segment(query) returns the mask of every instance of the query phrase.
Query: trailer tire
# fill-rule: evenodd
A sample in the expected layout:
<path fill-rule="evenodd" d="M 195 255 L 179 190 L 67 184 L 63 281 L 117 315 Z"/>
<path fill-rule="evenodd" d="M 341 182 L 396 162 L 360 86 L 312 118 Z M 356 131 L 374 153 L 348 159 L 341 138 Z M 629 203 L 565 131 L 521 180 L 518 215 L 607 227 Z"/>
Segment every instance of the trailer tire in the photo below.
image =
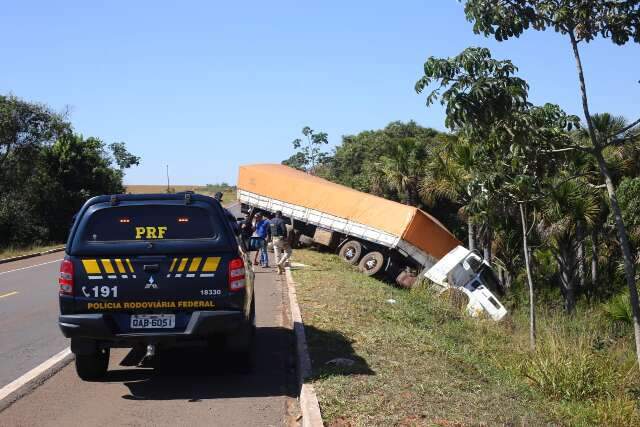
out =
<path fill-rule="evenodd" d="M 417 280 L 416 274 L 412 274 L 406 271 L 402 271 L 396 276 L 395 281 L 398 286 L 405 289 L 411 289 L 414 285 Z"/>
<path fill-rule="evenodd" d="M 358 266 L 360 271 L 364 274 L 368 276 L 372 276 L 376 274 L 382 270 L 384 266 L 385 262 L 384 255 L 377 251 L 373 251 L 364 255 L 360 261 Z"/>
<path fill-rule="evenodd" d="M 356 265 L 359 261 L 362 254 L 363 248 L 361 243 L 355 240 L 350 240 L 345 243 L 341 248 L 339 252 L 339 256 L 346 262 L 352 265 Z"/>

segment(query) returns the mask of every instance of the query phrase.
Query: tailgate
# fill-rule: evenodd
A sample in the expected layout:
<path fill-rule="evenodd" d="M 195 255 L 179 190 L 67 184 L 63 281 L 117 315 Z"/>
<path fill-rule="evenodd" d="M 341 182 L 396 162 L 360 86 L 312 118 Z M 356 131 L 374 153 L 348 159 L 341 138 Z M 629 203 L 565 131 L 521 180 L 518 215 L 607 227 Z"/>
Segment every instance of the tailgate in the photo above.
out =
<path fill-rule="evenodd" d="M 228 263 L 234 257 L 228 253 L 221 254 L 181 255 L 157 255 L 131 256 L 119 258 L 91 257 L 74 259 L 75 281 L 74 291 L 76 312 L 132 311 L 139 312 L 168 312 L 202 310 L 220 308 L 229 295 L 228 284 Z"/>

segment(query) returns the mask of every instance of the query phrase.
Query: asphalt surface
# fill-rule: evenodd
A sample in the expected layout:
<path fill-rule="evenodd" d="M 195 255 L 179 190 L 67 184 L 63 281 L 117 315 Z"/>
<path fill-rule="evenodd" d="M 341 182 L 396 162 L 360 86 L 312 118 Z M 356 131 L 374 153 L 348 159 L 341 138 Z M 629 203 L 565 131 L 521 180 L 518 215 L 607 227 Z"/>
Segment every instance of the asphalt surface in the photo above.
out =
<path fill-rule="evenodd" d="M 57 283 L 60 261 L 64 254 L 61 252 L 0 265 L 0 388 L 14 380 L 68 346 L 68 340 L 63 337 L 57 325 L 58 310 Z"/>
<path fill-rule="evenodd" d="M 73 362 L 0 413 L 0 426 L 49 426 L 178 425 L 269 426 L 296 425 L 297 410 L 292 337 L 285 280 L 273 270 L 256 267 L 256 302 L 257 340 L 255 369 L 249 374 L 238 373 L 225 351 L 208 348 L 186 348 L 158 353 L 155 368 L 120 366 L 128 352 L 125 348 L 111 351 L 109 372 L 104 380 L 99 382 L 84 382 L 77 377 Z M 57 277 L 61 253 L 0 265 L 0 388 L 68 346 L 68 341 L 62 337 L 57 325 Z M 232 212 L 240 208 L 232 205 Z"/>

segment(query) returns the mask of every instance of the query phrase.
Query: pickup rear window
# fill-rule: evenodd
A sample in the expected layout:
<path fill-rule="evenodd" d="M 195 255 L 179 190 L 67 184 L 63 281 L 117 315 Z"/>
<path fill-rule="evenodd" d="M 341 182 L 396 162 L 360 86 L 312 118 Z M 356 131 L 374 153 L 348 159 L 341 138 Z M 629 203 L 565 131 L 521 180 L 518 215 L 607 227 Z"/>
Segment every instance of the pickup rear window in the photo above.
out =
<path fill-rule="evenodd" d="M 206 210 L 192 206 L 166 205 L 128 205 L 126 206 L 119 206 L 98 210 L 91 215 L 83 229 L 82 239 L 86 242 L 147 241 L 172 240 L 213 239 L 217 238 L 219 232 Z"/>

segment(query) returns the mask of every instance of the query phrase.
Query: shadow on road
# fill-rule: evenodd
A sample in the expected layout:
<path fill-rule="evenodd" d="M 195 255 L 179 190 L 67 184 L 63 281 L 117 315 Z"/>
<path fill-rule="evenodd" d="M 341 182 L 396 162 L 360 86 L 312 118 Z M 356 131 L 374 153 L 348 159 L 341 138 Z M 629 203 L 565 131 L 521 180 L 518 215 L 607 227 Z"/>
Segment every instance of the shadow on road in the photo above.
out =
<path fill-rule="evenodd" d="M 238 373 L 238 365 L 233 363 L 232 355 L 226 352 L 204 347 L 166 349 L 157 356 L 158 367 L 154 369 L 145 368 L 121 369 L 109 371 L 104 381 L 111 382 L 123 382 L 129 389 L 130 393 L 122 396 L 125 400 L 186 400 L 195 402 L 206 399 L 278 396 L 295 396 L 295 391 L 292 352 L 292 330 L 279 327 L 261 327 L 256 330 L 256 356 L 252 373 Z"/>
<path fill-rule="evenodd" d="M 325 331 L 306 325 L 305 332 L 310 355 L 312 362 L 312 375 L 311 380 L 324 377 L 342 375 L 375 375 L 375 373 L 369 366 L 366 360 L 355 352 L 352 345 L 353 341 L 338 331 L 334 330 Z"/>

